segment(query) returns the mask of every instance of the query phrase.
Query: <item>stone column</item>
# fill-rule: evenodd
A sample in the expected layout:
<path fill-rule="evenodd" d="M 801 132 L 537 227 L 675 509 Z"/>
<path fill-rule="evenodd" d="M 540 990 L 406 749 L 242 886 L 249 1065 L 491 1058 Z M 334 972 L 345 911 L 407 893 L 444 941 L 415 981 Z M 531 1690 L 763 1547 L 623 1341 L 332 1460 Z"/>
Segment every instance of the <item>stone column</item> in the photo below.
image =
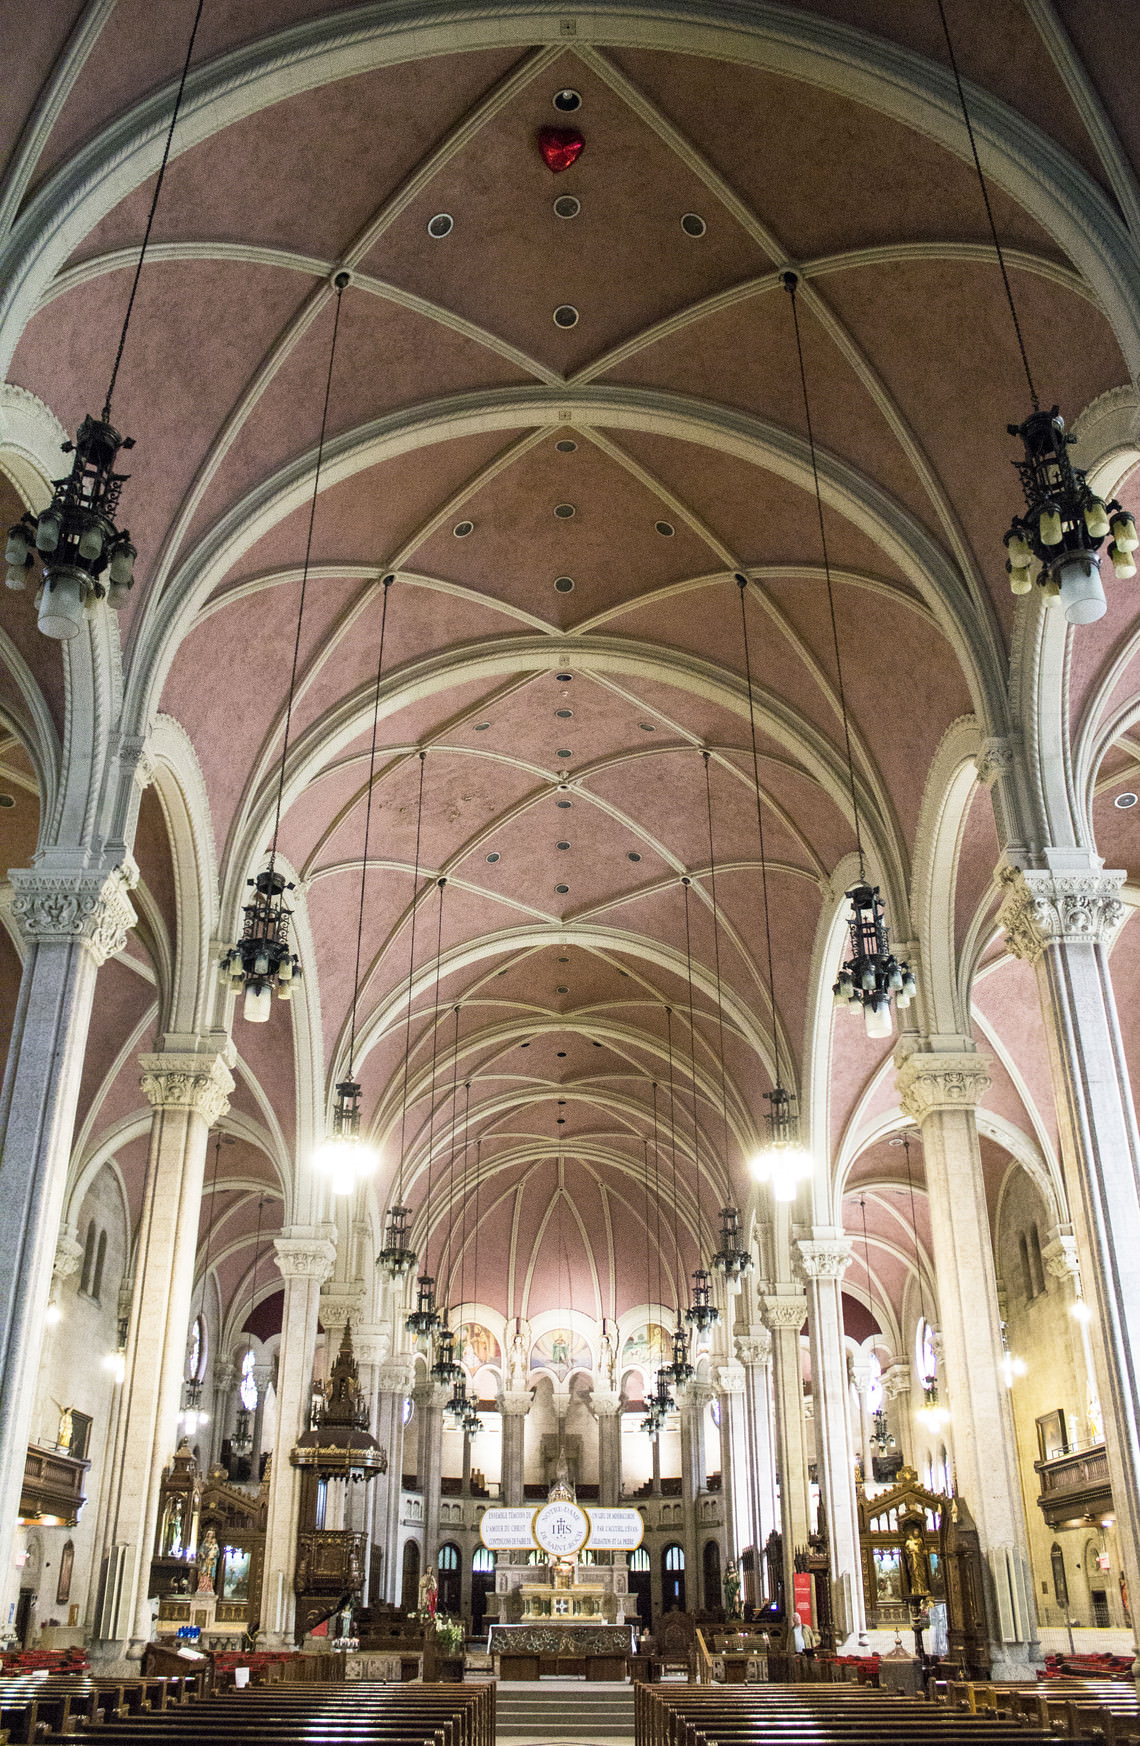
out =
<path fill-rule="evenodd" d="M 703 1606 L 703 1569 L 698 1518 L 698 1500 L 705 1488 L 703 1452 L 703 1424 L 705 1411 L 713 1396 L 712 1389 L 694 1381 L 688 1384 L 680 1405 L 680 1439 L 683 1540 L 686 1576 L 686 1610 L 693 1611 Z"/>
<path fill-rule="evenodd" d="M 1006 868 L 1000 876 L 1007 889 L 1001 912 L 1010 951 L 1035 966 L 1050 1059 L 1069 1211 L 1084 1266 L 1086 1297 L 1094 1314 L 1091 1343 L 1098 1393 L 1105 1421 L 1107 1458 L 1117 1521 L 1116 1534 L 1130 1595 L 1140 1594 L 1140 1302 L 1140 1137 L 1110 971 L 1109 946 L 1126 913 L 1117 895 L 1126 873 L 1097 870 L 1059 872 Z"/>
<path fill-rule="evenodd" d="M 122 1575 L 114 1608 L 104 1601 L 98 1634 L 107 1645 L 129 1639 L 145 1642 L 151 1635 L 152 1613 L 149 1597 L 150 1564 L 158 1514 L 161 1476 L 176 1447 L 194 1281 L 203 1177 L 209 1129 L 226 1113 L 233 1079 L 221 1053 L 171 1052 L 140 1057 L 143 1091 L 154 1110 L 135 1260 L 135 1287 L 128 1333 L 116 1453 L 106 1480 L 111 1503 L 106 1530 L 105 1557 L 121 1547 Z"/>
<path fill-rule="evenodd" d="M 772 1417 L 772 1335 L 763 1324 L 754 1324 L 747 1335 L 738 1336 L 735 1341 L 736 1352 L 745 1372 L 745 1404 L 748 1450 L 746 1465 L 750 1503 L 750 1541 L 754 1549 L 756 1601 L 765 1593 L 766 1568 L 763 1553 L 769 1535 L 779 1524 Z"/>
<path fill-rule="evenodd" d="M 971 1052 L 940 1052 L 929 1038 L 925 1047 L 906 1054 L 903 1044 L 896 1053 L 898 1094 L 903 1111 L 921 1128 L 949 1407 L 954 1438 L 958 1487 L 975 1522 L 988 1573 L 987 1596 L 994 1678 L 1007 1680 L 1033 1677 L 1038 1654 L 1036 1617 L 1008 1391 L 1000 1365 L 1002 1353 L 996 1281 L 975 1114 L 976 1103 L 989 1085 L 982 1058 Z"/>
<path fill-rule="evenodd" d="M 137 883 L 137 870 L 127 856 L 122 865 L 109 872 L 12 869 L 9 875 L 15 894 L 11 907 L 27 946 L 0 1099 L 0 1352 L 0 1396 L 6 1407 L 0 1418 L 0 1617 L 7 1617 L 8 1601 L 15 1599 L 20 1577 L 12 1561 L 12 1541 L 23 1479 L 43 1325 L 62 1210 L 78 1094 L 98 967 L 122 948 L 136 917 L 127 892 Z"/>
<path fill-rule="evenodd" d="M 786 1609 L 790 1618 L 794 1588 L 794 1554 L 797 1548 L 806 1548 L 809 1527 L 807 1466 L 804 1442 L 804 1415 L 800 1332 L 807 1315 L 806 1297 L 787 1286 L 778 1294 L 762 1298 L 764 1316 L 772 1338 L 773 1379 L 775 1392 L 780 1521 Z"/>
<path fill-rule="evenodd" d="M 531 1394 L 527 1391 L 504 1391 L 499 1397 L 502 1431 L 501 1477 L 500 1492 L 503 1503 L 512 1507 L 521 1507 L 524 1501 L 524 1451 L 525 1419 L 531 1405 Z"/>
<path fill-rule="evenodd" d="M 595 1390 L 590 1397 L 590 1406 L 598 1425 L 599 1504 L 604 1507 L 616 1507 L 621 1501 L 621 1398 L 619 1393 Z"/>
<path fill-rule="evenodd" d="M 294 1644 L 295 1597 L 292 1585 L 298 1528 L 299 1472 L 290 1464 L 290 1453 L 309 1418 L 320 1289 L 335 1264 L 334 1227 L 323 1225 L 308 1227 L 292 1227 L 274 1239 L 276 1263 L 284 1281 L 283 1321 L 278 1364 L 277 1436 L 270 1466 L 268 1510 L 260 1620 L 265 1647 L 292 1648 Z"/>
<path fill-rule="evenodd" d="M 848 1403 L 848 1385 L 840 1284 L 852 1254 L 851 1239 L 822 1232 L 797 1243 L 801 1268 L 807 1282 L 815 1420 L 817 1473 L 826 1516 L 837 1644 L 848 1634 L 864 1632 L 866 1622 L 861 1573 L 859 1530 Z"/>
<path fill-rule="evenodd" d="M 721 1480 L 725 1523 L 725 1556 L 738 1564 L 742 1551 L 754 1542 L 751 1514 L 751 1499 L 748 1478 L 748 1442 L 745 1395 L 746 1381 L 744 1366 L 737 1362 L 718 1366 L 716 1373 L 720 1411 Z"/>
<path fill-rule="evenodd" d="M 451 1391 L 445 1386 L 427 1380 L 414 1390 L 413 1397 L 420 1422 L 418 1483 L 422 1495 L 424 1532 L 422 1573 L 436 1568 L 439 1546 L 439 1521 L 441 1485 L 443 1407 Z"/>
<path fill-rule="evenodd" d="M 405 1360 L 400 1359 L 379 1365 L 377 1372 L 376 1437 L 388 1454 L 388 1470 L 371 1482 L 373 1504 L 372 1533 L 381 1555 L 380 1589 L 384 1600 L 398 1605 L 403 1574 L 398 1561 L 399 1519 L 404 1457 L 404 1403 L 408 1396 L 408 1368 Z"/>
<path fill-rule="evenodd" d="M 913 1466 L 913 1437 L 907 1401 L 911 1387 L 911 1367 L 907 1362 L 896 1361 L 883 1372 L 884 1395 L 889 1403 L 900 1402 L 888 1419 L 888 1423 L 896 1438 L 897 1446 L 906 1464 Z"/>
<path fill-rule="evenodd" d="M 213 1396 L 211 1449 L 213 1462 L 220 1462 L 222 1445 L 229 1435 L 239 1373 L 236 1366 L 227 1360 L 218 1358 L 212 1368 Z"/>
<path fill-rule="evenodd" d="M 869 1366 L 864 1362 L 855 1366 L 854 1379 L 855 1397 L 854 1410 L 857 1416 L 857 1438 L 865 1485 L 873 1482 L 873 1464 L 874 1452 L 871 1441 L 872 1429 L 872 1415 L 870 1405 L 871 1374 Z"/>

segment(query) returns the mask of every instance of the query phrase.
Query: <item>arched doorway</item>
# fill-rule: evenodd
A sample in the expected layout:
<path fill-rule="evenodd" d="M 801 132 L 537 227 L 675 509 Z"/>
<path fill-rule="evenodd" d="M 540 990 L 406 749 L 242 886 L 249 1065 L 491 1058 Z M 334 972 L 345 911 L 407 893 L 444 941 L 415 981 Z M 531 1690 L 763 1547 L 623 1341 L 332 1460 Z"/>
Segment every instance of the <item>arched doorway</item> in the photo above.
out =
<path fill-rule="evenodd" d="M 401 1608 L 404 1613 L 412 1613 L 418 1609 L 419 1601 L 418 1591 L 420 1568 L 420 1551 L 418 1543 L 409 1539 L 404 1545 L 402 1569 Z"/>
<path fill-rule="evenodd" d="M 663 1612 L 674 1610 L 686 1611 L 685 1559 L 683 1548 L 674 1542 L 664 1548 L 662 1556 L 662 1602 Z"/>
<path fill-rule="evenodd" d="M 461 1554 L 456 1543 L 447 1542 L 440 1547 L 437 1560 L 438 1574 L 438 1589 L 437 1612 L 458 1615 L 461 1609 Z"/>
<path fill-rule="evenodd" d="M 644 1547 L 639 1547 L 630 1553 L 628 1562 L 629 1578 L 629 1592 L 636 1597 L 638 1616 L 643 1627 L 650 1628 L 652 1621 L 651 1581 L 651 1567 L 649 1555 Z"/>
<path fill-rule="evenodd" d="M 720 1549 L 716 1540 L 708 1540 L 705 1544 L 703 1554 L 703 1604 L 706 1611 L 715 1611 L 721 1608 L 723 1603 L 721 1585 Z"/>
<path fill-rule="evenodd" d="M 494 1589 L 495 1553 L 484 1547 L 478 1547 L 472 1555 L 471 1606 L 472 1635 L 481 1634 L 486 1607 L 487 1597 Z"/>

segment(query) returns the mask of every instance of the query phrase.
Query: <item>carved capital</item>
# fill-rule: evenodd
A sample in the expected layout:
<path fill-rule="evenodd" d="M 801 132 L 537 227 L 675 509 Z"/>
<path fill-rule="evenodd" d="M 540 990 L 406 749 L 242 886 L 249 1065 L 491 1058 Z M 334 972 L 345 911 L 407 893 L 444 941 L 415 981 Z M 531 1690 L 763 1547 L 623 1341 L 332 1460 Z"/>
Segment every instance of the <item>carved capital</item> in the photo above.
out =
<path fill-rule="evenodd" d="M 498 1405 L 500 1413 L 505 1417 L 523 1417 L 529 1412 L 532 1401 L 531 1393 L 525 1391 L 504 1391 L 498 1397 Z"/>
<path fill-rule="evenodd" d="M 80 942 L 100 966 L 122 949 L 137 918 L 128 894 L 139 881 L 138 868 L 128 856 L 121 865 L 110 872 L 33 869 L 11 869 L 9 875 L 14 895 L 10 907 L 28 944 Z"/>
<path fill-rule="evenodd" d="M 745 1370 L 741 1364 L 731 1362 L 717 1367 L 716 1374 L 717 1386 L 724 1395 L 743 1394 L 746 1382 Z"/>
<path fill-rule="evenodd" d="M 772 1348 L 771 1332 L 765 1327 L 760 1327 L 747 1336 L 737 1336 L 734 1342 L 736 1355 L 741 1364 L 746 1365 L 767 1363 L 770 1359 Z"/>
<path fill-rule="evenodd" d="M 361 1365 L 379 1365 L 387 1361 L 391 1348 L 391 1334 L 387 1327 L 370 1324 L 353 1319 L 353 1344 L 356 1357 Z"/>
<path fill-rule="evenodd" d="M 615 1392 L 594 1390 L 589 1397 L 589 1406 L 594 1415 L 599 1418 L 608 1418 L 613 1416 L 621 1410 L 621 1396 Z"/>
<path fill-rule="evenodd" d="M 83 1246 L 69 1231 L 63 1230 L 58 1235 L 53 1267 L 53 1275 L 56 1280 L 62 1281 L 76 1272 L 85 1253 Z"/>
<path fill-rule="evenodd" d="M 905 1362 L 896 1362 L 883 1371 L 882 1376 L 883 1389 L 887 1398 L 893 1400 L 904 1394 L 909 1393 L 911 1386 L 911 1370 Z"/>
<path fill-rule="evenodd" d="M 322 1283 L 332 1274 L 336 1253 L 335 1242 L 320 1227 L 309 1233 L 289 1233 L 273 1238 L 276 1264 L 283 1278 L 310 1278 Z"/>
<path fill-rule="evenodd" d="M 797 1242 L 800 1269 L 806 1279 L 841 1279 L 852 1258 L 852 1243 L 849 1237 L 831 1239 L 810 1239 Z"/>
<path fill-rule="evenodd" d="M 1042 1258 L 1049 1273 L 1059 1280 L 1072 1279 L 1079 1282 L 1080 1274 L 1080 1263 L 1077 1251 L 1076 1239 L 1073 1235 L 1058 1234 L 1042 1249 Z"/>
<path fill-rule="evenodd" d="M 382 1364 L 377 1373 L 376 1383 L 379 1393 L 407 1395 L 410 1381 L 408 1361 L 404 1359 L 396 1359 Z"/>
<path fill-rule="evenodd" d="M 412 1398 L 418 1410 L 424 1412 L 442 1410 L 451 1393 L 448 1386 L 427 1379 L 412 1390 Z"/>
<path fill-rule="evenodd" d="M 904 1114 L 919 1125 L 931 1113 L 948 1109 L 973 1110 L 990 1085 L 985 1058 L 973 1053 L 931 1053 L 913 1052 L 900 1061 L 896 1052 L 896 1088 Z"/>
<path fill-rule="evenodd" d="M 208 1126 L 214 1126 L 229 1110 L 228 1096 L 235 1086 L 232 1075 L 220 1054 L 171 1053 L 140 1055 L 139 1060 L 143 1070 L 140 1085 L 149 1102 L 154 1108 L 191 1110 L 201 1116 Z"/>
<path fill-rule="evenodd" d="M 993 736 L 985 739 L 975 762 L 979 783 L 991 788 L 995 782 L 1006 775 L 1013 766 L 1015 755 L 1015 742 L 1008 736 Z"/>
<path fill-rule="evenodd" d="M 222 1391 L 228 1391 L 236 1385 L 238 1378 L 238 1369 L 233 1363 L 226 1360 L 216 1360 L 213 1366 L 212 1375 L 215 1388 Z"/>
<path fill-rule="evenodd" d="M 350 1321 L 355 1335 L 364 1320 L 366 1295 L 363 1283 L 359 1281 L 347 1282 L 333 1282 L 324 1284 L 321 1289 L 319 1314 L 322 1325 L 328 1330 L 340 1333 Z M 358 1358 L 362 1355 L 357 1351 Z"/>
<path fill-rule="evenodd" d="M 795 1329 L 798 1333 L 807 1317 L 807 1298 L 801 1294 L 765 1296 L 761 1301 L 764 1320 L 769 1329 Z"/>
<path fill-rule="evenodd" d="M 1024 870 L 1007 866 L 1000 869 L 997 878 L 1003 894 L 999 917 L 1010 952 L 1030 963 L 1036 963 L 1048 946 L 1060 944 L 1110 944 L 1127 912 L 1117 893 L 1127 877 L 1125 871 L 1074 871 Z"/>

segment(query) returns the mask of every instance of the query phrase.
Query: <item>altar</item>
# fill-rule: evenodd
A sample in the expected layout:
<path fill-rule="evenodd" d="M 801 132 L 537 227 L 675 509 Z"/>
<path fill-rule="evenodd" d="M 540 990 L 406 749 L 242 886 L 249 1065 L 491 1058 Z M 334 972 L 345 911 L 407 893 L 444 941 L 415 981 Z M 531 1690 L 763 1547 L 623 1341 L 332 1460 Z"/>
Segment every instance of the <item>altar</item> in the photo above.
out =
<path fill-rule="evenodd" d="M 627 1676 L 627 1660 L 633 1650 L 631 1626 L 554 1620 L 548 1623 L 529 1623 L 489 1626 L 488 1649 L 495 1661 L 497 1676 L 503 1680 L 537 1680 L 545 1676 L 580 1677 L 595 1681 L 623 1681 Z"/>

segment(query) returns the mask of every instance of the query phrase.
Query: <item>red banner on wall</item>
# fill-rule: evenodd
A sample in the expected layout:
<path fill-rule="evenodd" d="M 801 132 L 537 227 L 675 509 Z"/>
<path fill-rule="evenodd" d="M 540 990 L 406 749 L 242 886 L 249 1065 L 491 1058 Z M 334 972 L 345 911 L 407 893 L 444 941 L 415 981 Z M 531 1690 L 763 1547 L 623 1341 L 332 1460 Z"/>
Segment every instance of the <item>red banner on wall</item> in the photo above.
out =
<path fill-rule="evenodd" d="M 795 1572 L 793 1579 L 793 1610 L 798 1612 L 801 1624 L 814 1624 L 812 1601 L 812 1580 L 809 1572 Z"/>

